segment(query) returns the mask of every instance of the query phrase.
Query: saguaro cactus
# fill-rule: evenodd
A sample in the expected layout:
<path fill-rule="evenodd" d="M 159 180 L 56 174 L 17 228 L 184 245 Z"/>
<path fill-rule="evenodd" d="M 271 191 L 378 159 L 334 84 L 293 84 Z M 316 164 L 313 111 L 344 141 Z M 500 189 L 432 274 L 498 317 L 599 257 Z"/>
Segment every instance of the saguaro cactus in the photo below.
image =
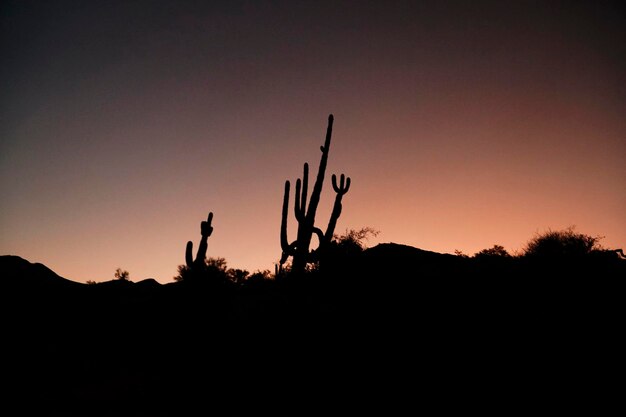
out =
<path fill-rule="evenodd" d="M 333 115 L 331 114 L 328 119 L 327 131 L 324 145 L 320 147 L 322 153 L 317 176 L 307 207 L 308 176 L 308 163 L 304 163 L 303 178 L 296 181 L 294 211 L 298 226 L 297 237 L 295 241 L 289 244 L 287 234 L 287 221 L 290 187 L 290 182 L 286 180 L 283 201 L 281 227 L 281 247 L 283 251 L 280 262 L 281 266 L 291 256 L 293 257 L 292 270 L 295 273 L 303 272 L 307 264 L 316 260 L 317 253 L 309 251 L 313 234 L 317 234 L 319 241 L 318 252 L 323 250 L 332 239 L 337 221 L 342 211 L 342 198 L 349 191 L 351 180 L 342 173 L 338 184 L 336 175 L 332 175 L 333 190 L 337 193 L 333 209 L 327 229 L 325 233 L 315 225 L 315 217 L 320 198 L 323 185 L 332 135 Z"/>
<path fill-rule="evenodd" d="M 207 221 L 201 221 L 201 238 L 195 260 L 192 255 L 193 247 L 192 241 L 188 241 L 186 247 L 186 266 L 193 272 L 199 271 L 204 267 L 206 256 L 208 237 L 212 235 L 213 229 L 212 225 L 213 213 L 209 211 Z"/>

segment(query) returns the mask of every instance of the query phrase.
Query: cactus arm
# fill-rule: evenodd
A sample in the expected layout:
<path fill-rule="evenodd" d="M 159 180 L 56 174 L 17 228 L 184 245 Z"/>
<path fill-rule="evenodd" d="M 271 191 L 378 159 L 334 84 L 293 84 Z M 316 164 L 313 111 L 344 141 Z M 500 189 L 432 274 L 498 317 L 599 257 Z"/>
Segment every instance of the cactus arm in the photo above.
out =
<path fill-rule="evenodd" d="M 319 240 L 320 244 L 320 247 L 324 242 L 324 234 L 322 230 L 317 227 L 314 227 L 313 230 L 313 234 L 314 232 L 317 236 Z"/>
<path fill-rule="evenodd" d="M 294 210 L 297 221 L 302 224 L 304 220 L 306 212 L 306 206 L 308 183 L 308 163 L 304 163 L 303 176 L 302 180 L 298 179 L 296 182 L 296 190 Z"/>
<path fill-rule="evenodd" d="M 295 199 L 294 206 L 294 213 L 296 218 L 300 223 L 301 211 L 301 179 L 297 179 L 296 184 L 294 201 Z"/>
<path fill-rule="evenodd" d="M 280 260 L 280 265 L 284 264 L 287 260 L 289 256 L 293 256 L 295 253 L 296 246 L 298 241 L 294 241 L 289 245 L 285 248 L 283 250 Z"/>
<path fill-rule="evenodd" d="M 307 257 L 307 261 L 310 263 L 314 263 L 319 261 L 321 252 L 325 248 L 327 243 L 324 239 L 325 239 L 323 231 L 317 227 L 313 227 L 313 233 L 317 235 L 319 242 L 318 248 L 314 250 L 311 250 Z"/>
<path fill-rule="evenodd" d="M 188 241 L 186 247 L 186 251 L 185 255 L 186 263 L 187 267 L 191 268 L 193 265 L 193 258 L 192 253 L 193 247 L 193 243 L 192 241 Z"/>
<path fill-rule="evenodd" d="M 347 193 L 351 185 L 351 181 L 349 177 L 346 178 L 344 174 L 341 174 L 339 184 L 338 186 L 337 181 L 337 177 L 333 173 L 332 178 L 332 186 L 336 193 L 336 196 L 333 208 L 325 236 L 325 242 L 329 242 L 332 240 L 336 226 L 337 221 L 341 214 L 342 210 L 342 200 L 343 196 Z"/>
<path fill-rule="evenodd" d="M 344 174 L 342 174 L 341 173 L 339 187 L 337 184 L 337 178 L 335 174 L 333 174 L 332 177 L 332 184 L 334 191 L 338 194 L 345 195 L 348 191 L 350 187 L 351 183 L 351 181 L 350 176 L 346 178 Z"/>
<path fill-rule="evenodd" d="M 285 184 L 283 204 L 282 210 L 281 225 L 281 232 L 280 237 L 281 247 L 284 253 L 286 252 L 289 246 L 287 234 L 287 225 L 288 209 L 290 189 L 290 182 L 286 180 Z"/>
<path fill-rule="evenodd" d="M 290 182 L 286 180 L 285 184 L 283 204 L 282 210 L 281 225 L 281 237 L 280 235 L 282 253 L 281 260 L 281 264 L 285 263 L 289 256 L 293 256 L 296 247 L 297 241 L 295 241 L 290 244 L 288 243 L 287 228 L 287 221 L 289 200 L 290 188 Z M 296 200 L 298 200 L 299 180 L 296 184 Z"/>

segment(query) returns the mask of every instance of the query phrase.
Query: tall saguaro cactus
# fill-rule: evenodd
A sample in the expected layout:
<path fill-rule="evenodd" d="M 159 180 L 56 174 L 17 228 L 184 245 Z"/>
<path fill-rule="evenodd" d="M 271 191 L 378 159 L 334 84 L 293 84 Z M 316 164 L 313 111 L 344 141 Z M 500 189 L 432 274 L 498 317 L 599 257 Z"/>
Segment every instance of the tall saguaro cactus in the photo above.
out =
<path fill-rule="evenodd" d="M 315 252 L 309 251 L 313 234 L 317 236 L 319 240 L 318 251 L 323 251 L 332 239 L 337 222 L 342 210 L 342 198 L 349 191 L 351 180 L 342 173 L 338 184 L 336 175 L 332 174 L 332 183 L 336 196 L 329 223 L 325 233 L 315 225 L 315 217 L 320 198 L 324 180 L 331 140 L 333 123 L 334 119 L 332 113 L 328 118 L 328 123 L 324 145 L 320 147 L 322 154 L 316 179 L 307 207 L 308 177 L 309 168 L 308 163 L 304 163 L 303 175 L 302 179 L 297 179 L 295 189 L 294 213 L 298 223 L 297 238 L 292 243 L 288 243 L 287 230 L 287 220 L 290 190 L 290 182 L 286 180 L 283 201 L 281 227 L 281 246 L 283 253 L 280 261 L 281 265 L 291 256 L 293 257 L 292 268 L 293 273 L 300 273 L 304 271 L 307 264 L 315 261 Z"/>

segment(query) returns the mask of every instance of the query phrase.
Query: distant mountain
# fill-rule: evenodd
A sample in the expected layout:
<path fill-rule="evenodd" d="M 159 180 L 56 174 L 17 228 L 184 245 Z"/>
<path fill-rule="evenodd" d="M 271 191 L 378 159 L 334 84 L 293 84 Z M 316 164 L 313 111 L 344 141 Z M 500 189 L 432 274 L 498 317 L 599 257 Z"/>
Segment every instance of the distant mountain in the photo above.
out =
<path fill-rule="evenodd" d="M 10 255 L 2 255 L 0 258 L 0 285 L 6 289 L 21 290 L 53 291 L 60 290 L 73 290 L 92 286 L 62 277 L 46 266 L 40 263 L 32 263 L 18 256 Z M 135 288 L 136 290 L 147 291 L 156 289 L 163 286 L 153 278 L 149 278 L 137 282 L 118 280 L 112 280 L 96 283 L 95 287 L 103 290 L 108 289 L 114 289 Z"/>
<path fill-rule="evenodd" d="M 425 266 L 456 266 L 464 259 L 459 256 L 429 251 L 402 244 L 392 243 L 383 243 L 367 249 L 363 253 L 363 257 L 366 262 L 382 263 L 394 269 L 406 269 L 419 268 Z"/>
<path fill-rule="evenodd" d="M 5 288 L 16 289 L 45 290 L 70 289 L 85 286 L 84 284 L 69 280 L 60 276 L 46 266 L 40 263 L 32 263 L 18 256 L 8 255 L 0 256 L 0 285 Z"/>
<path fill-rule="evenodd" d="M 384 257 L 412 259 L 421 258 L 427 258 L 432 259 L 436 258 L 443 259 L 441 258 L 449 259 L 455 257 L 455 255 L 447 254 L 443 254 L 436 252 L 420 249 L 412 246 L 389 242 L 391 243 L 382 243 L 367 249 L 365 251 L 369 256 Z"/>

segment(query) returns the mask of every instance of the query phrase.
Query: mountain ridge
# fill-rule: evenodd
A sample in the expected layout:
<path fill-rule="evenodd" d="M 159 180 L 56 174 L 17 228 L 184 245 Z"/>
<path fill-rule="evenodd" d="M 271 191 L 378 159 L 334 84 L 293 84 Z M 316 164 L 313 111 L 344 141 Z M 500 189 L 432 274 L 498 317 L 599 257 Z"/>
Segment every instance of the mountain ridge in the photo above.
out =
<path fill-rule="evenodd" d="M 27 285 L 66 286 L 75 284 L 80 286 L 89 285 L 84 282 L 78 281 L 63 277 L 44 264 L 30 261 L 18 255 L 0 255 L 0 273 L 6 282 L 9 278 L 30 281 Z M 427 250 L 408 245 L 392 242 L 388 242 L 378 244 L 372 247 L 364 249 L 364 256 L 376 259 L 387 257 L 397 260 L 422 259 L 427 260 L 438 259 L 436 258 L 449 260 L 457 256 L 446 253 L 441 253 Z M 153 278 L 146 278 L 135 282 L 128 279 L 128 283 L 136 284 L 147 287 L 165 286 L 172 283 L 161 283 Z M 118 280 L 110 279 L 112 280 L 99 281 L 94 284 L 103 284 Z"/>
<path fill-rule="evenodd" d="M 348 384 L 359 397 L 380 398 L 380 392 L 403 393 L 397 406 L 414 407 L 414 394 L 421 393 L 440 406 L 452 396 L 467 404 L 487 389 L 491 397 L 510 398 L 513 386 L 523 390 L 528 379 L 547 369 L 565 376 L 559 383 L 572 384 L 572 363 L 578 375 L 587 371 L 579 365 L 586 356 L 610 370 L 611 363 L 601 363 L 612 349 L 618 349 L 623 303 L 624 262 L 595 258 L 569 266 L 537 264 L 520 259 L 476 259 L 427 251 L 403 244 L 379 244 L 332 266 L 336 269 L 315 271 L 310 275 L 240 287 L 209 285 L 185 281 L 163 284 L 150 280 L 136 282 L 113 280 L 92 285 L 69 282 L 41 264 L 34 264 L 16 256 L 0 256 L 0 281 L 4 287 L 8 369 L 9 399 L 18 399 L 22 411 L 45 404 L 47 415 L 80 416 L 136 415 L 181 416 L 216 413 L 220 415 L 247 415 L 247 409 L 275 415 L 294 415 L 290 400 L 307 409 L 328 410 L 343 406 L 352 411 L 370 411 L 370 403 L 344 394 Z M 533 389 L 554 390 L 554 379 L 534 380 Z M 398 372 L 411 376 L 410 381 L 421 381 L 419 387 L 408 386 Z M 341 393 L 339 403 L 330 392 Z"/>

